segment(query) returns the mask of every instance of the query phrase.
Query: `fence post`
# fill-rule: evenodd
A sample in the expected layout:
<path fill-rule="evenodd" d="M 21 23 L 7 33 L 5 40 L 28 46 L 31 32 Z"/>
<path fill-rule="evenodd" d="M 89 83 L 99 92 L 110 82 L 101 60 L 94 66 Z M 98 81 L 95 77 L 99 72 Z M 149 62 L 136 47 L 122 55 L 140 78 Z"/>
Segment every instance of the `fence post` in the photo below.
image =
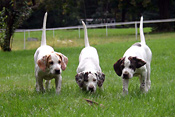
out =
<path fill-rule="evenodd" d="M 80 39 L 80 26 L 78 26 L 79 37 Z"/>
<path fill-rule="evenodd" d="M 25 48 L 25 29 L 24 31 L 24 50 Z"/>
<path fill-rule="evenodd" d="M 28 38 L 30 38 L 30 31 L 28 29 Z"/>
<path fill-rule="evenodd" d="M 54 28 L 53 31 L 53 39 L 55 37 L 54 32 Z"/>
<path fill-rule="evenodd" d="M 108 34 L 107 23 L 106 24 L 106 36 L 108 36 Z"/>
<path fill-rule="evenodd" d="M 135 22 L 135 31 L 136 41 L 137 39 L 137 32 L 138 34 L 137 29 L 137 22 Z"/>

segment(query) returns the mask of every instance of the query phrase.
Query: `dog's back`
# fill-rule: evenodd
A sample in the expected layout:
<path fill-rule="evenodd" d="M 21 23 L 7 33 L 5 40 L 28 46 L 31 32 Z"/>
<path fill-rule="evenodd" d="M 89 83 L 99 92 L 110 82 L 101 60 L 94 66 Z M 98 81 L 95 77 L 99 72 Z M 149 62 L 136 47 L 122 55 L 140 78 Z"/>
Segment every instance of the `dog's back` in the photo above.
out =
<path fill-rule="evenodd" d="M 97 59 L 97 61 L 94 61 L 98 63 L 100 62 L 98 61 L 99 59 L 97 51 L 94 47 L 90 46 L 88 38 L 87 29 L 85 24 L 82 20 L 82 22 L 84 29 L 84 36 L 85 48 L 83 48 L 79 57 L 79 62 L 83 60 L 84 59 L 88 60 L 86 59 L 93 59 L 91 60 Z"/>
<path fill-rule="evenodd" d="M 52 52 L 53 51 L 55 50 L 50 46 L 49 47 L 46 43 L 46 26 L 47 16 L 47 12 L 46 12 L 44 17 L 43 24 L 42 36 L 41 43 L 40 47 L 37 49 L 34 55 L 34 60 L 36 65 L 36 63 L 39 58 L 40 60 L 42 56 L 43 58 L 43 56 L 48 54 Z"/>
<path fill-rule="evenodd" d="M 79 64 L 77 69 L 77 73 L 82 72 L 82 71 L 90 69 L 92 71 L 93 68 L 95 72 L 96 71 L 101 71 L 101 69 L 99 65 L 99 57 L 96 49 L 95 48 L 90 46 L 88 39 L 87 29 L 85 24 L 82 20 L 82 22 L 84 29 L 84 37 L 85 35 L 84 39 L 85 43 L 85 48 L 83 48 L 80 54 L 79 59 Z"/>
<path fill-rule="evenodd" d="M 81 52 L 80 56 L 79 57 L 79 64 L 77 69 L 77 73 L 81 72 L 85 70 L 89 71 L 87 70 L 93 71 L 91 70 L 97 71 L 101 71 L 101 69 L 99 65 L 99 57 L 95 48 L 93 47 L 88 46 L 90 47 L 85 47 Z"/>
<path fill-rule="evenodd" d="M 143 17 L 142 15 L 140 22 L 140 41 L 142 42 L 138 42 L 132 45 L 125 53 L 123 57 L 128 56 L 126 55 L 132 56 L 136 56 L 140 58 L 141 58 L 146 61 L 150 61 L 151 63 L 152 53 L 149 47 L 146 45 L 145 38 L 143 30 Z M 151 56 L 148 56 L 149 55 Z"/>

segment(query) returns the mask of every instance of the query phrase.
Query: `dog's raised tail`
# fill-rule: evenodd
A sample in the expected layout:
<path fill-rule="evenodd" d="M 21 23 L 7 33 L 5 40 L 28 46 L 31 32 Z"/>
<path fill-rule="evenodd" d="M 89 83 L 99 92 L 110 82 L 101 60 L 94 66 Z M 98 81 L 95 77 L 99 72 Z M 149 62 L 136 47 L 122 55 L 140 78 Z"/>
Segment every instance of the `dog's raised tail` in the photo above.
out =
<path fill-rule="evenodd" d="M 82 22 L 84 29 L 84 35 L 85 47 L 91 46 L 89 44 L 88 38 L 87 29 L 85 24 L 82 20 Z"/>
<path fill-rule="evenodd" d="M 140 36 L 141 42 L 142 44 L 146 44 L 145 39 L 144 33 L 143 30 L 143 16 L 141 16 L 140 23 Z"/>
<path fill-rule="evenodd" d="M 44 16 L 43 24 L 42 37 L 41 42 L 41 46 L 46 45 L 46 27 L 47 15 L 47 11 Z"/>

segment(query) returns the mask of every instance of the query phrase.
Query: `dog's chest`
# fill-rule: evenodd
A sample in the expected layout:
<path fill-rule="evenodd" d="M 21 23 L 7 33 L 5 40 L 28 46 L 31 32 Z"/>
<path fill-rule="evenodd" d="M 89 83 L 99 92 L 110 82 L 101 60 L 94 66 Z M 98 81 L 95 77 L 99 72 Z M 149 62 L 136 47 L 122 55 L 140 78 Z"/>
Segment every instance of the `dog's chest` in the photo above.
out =
<path fill-rule="evenodd" d="M 48 72 L 42 72 L 41 70 L 38 74 L 39 78 L 40 76 L 41 78 L 46 80 L 50 80 L 57 77 L 57 75 L 52 74 Z"/>
<path fill-rule="evenodd" d="M 137 76 L 142 75 L 143 71 L 145 71 L 146 67 L 147 66 L 144 66 L 140 68 L 137 68 L 134 74 L 134 76 Z"/>

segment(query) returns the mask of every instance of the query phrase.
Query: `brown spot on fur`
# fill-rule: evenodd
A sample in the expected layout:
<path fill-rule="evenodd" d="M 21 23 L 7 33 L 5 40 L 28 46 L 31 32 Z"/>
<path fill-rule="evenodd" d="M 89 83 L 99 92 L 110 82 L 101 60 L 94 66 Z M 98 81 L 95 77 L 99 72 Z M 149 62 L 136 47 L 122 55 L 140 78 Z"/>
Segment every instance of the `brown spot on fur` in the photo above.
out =
<path fill-rule="evenodd" d="M 75 79 L 76 81 L 80 88 L 81 87 L 82 88 L 83 87 L 84 77 L 84 73 L 78 73 L 75 77 Z"/>
<path fill-rule="evenodd" d="M 61 61 L 62 59 L 62 55 L 58 53 L 55 52 L 56 55 L 60 57 Z"/>
<path fill-rule="evenodd" d="M 61 69 L 64 71 L 66 69 L 68 61 L 68 58 L 62 54 L 56 53 L 55 54 L 61 58 Z"/>
<path fill-rule="evenodd" d="M 105 74 L 101 72 L 97 72 L 97 78 L 98 82 L 97 83 L 100 88 L 102 86 L 104 81 L 105 81 Z"/>
<path fill-rule="evenodd" d="M 86 72 L 84 75 L 84 81 L 88 82 L 88 74 L 90 73 Z"/>
<path fill-rule="evenodd" d="M 48 63 L 48 57 L 49 59 L 50 55 L 46 55 L 44 56 L 43 57 L 43 58 L 37 61 L 37 63 L 40 68 L 40 70 L 41 68 L 43 72 L 44 70 L 44 73 Z"/>
<path fill-rule="evenodd" d="M 136 57 L 131 57 L 131 56 L 128 58 L 131 62 L 130 68 L 134 70 L 137 68 L 139 68 L 145 65 L 147 63 L 141 59 L 140 59 Z"/>
<path fill-rule="evenodd" d="M 141 44 L 140 43 L 136 43 L 131 46 L 136 46 L 141 47 Z"/>
<path fill-rule="evenodd" d="M 49 63 L 54 61 L 51 60 L 51 55 L 48 55 L 47 58 L 47 62 L 46 67 L 48 67 L 49 69 L 50 65 Z"/>
<path fill-rule="evenodd" d="M 46 66 L 49 68 L 52 64 L 49 63 L 53 62 L 51 58 L 51 56 L 50 54 L 47 58 L 47 62 Z M 59 63 L 60 62 L 58 61 L 62 61 L 62 59 L 60 55 L 59 58 L 57 62 L 58 62 L 60 65 L 61 63 L 62 62 Z"/>

